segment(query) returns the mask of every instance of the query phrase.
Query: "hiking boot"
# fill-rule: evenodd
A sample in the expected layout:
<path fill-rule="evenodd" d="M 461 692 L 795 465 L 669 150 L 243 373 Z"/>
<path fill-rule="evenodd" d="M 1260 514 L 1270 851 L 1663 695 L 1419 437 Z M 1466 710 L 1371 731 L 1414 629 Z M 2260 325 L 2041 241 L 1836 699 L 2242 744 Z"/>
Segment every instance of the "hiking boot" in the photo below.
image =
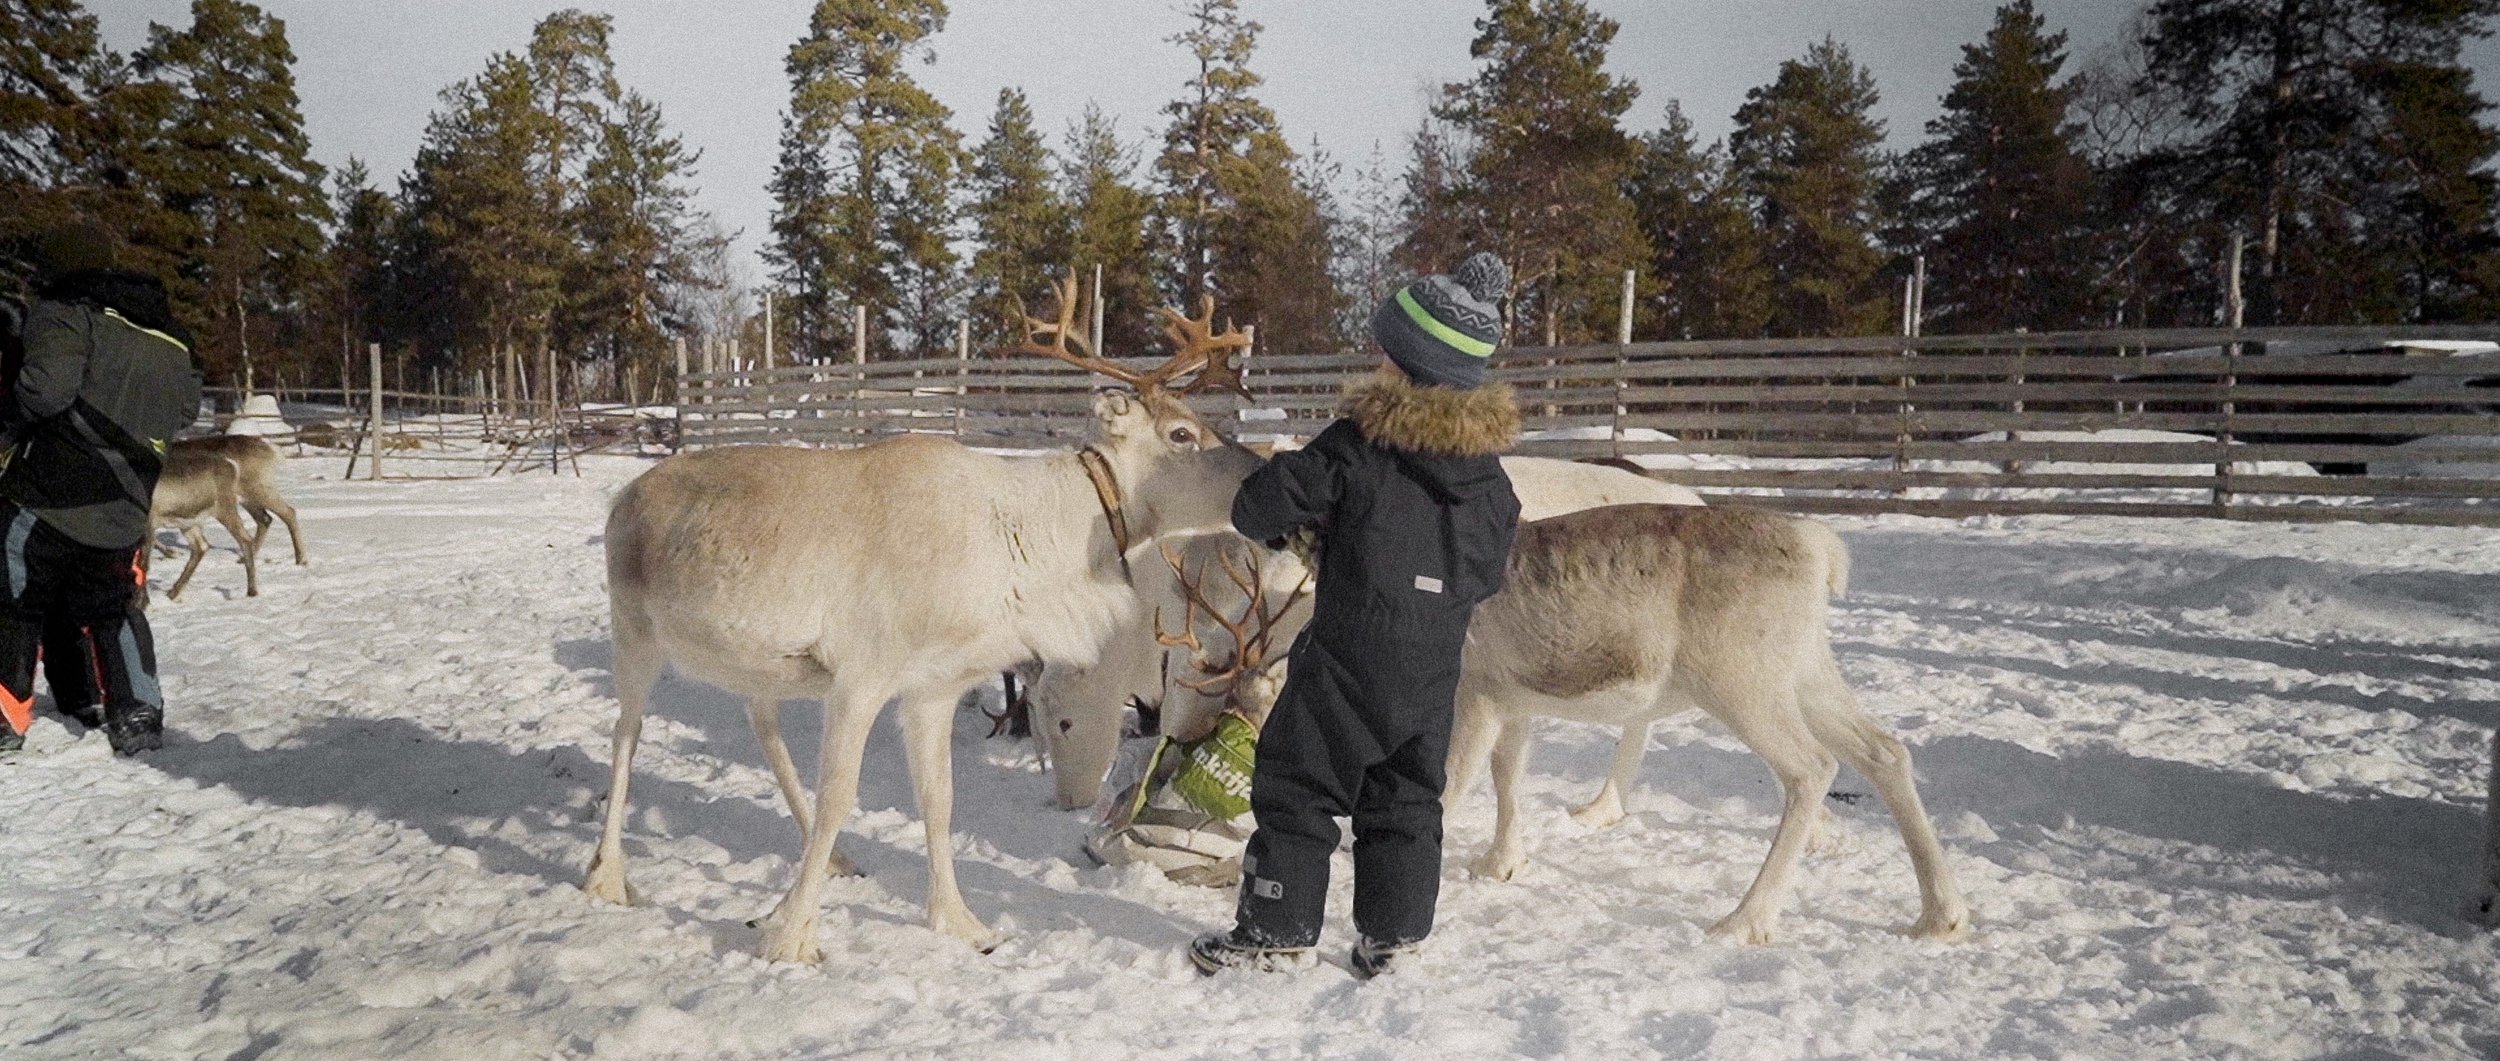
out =
<path fill-rule="evenodd" d="M 1312 947 L 1269 947 L 1237 941 L 1228 933 L 1209 933 L 1197 937 L 1189 947 L 1190 960 L 1204 976 L 1228 969 L 1245 969 L 1262 972 L 1286 972 L 1312 968 L 1317 964 Z"/>
<path fill-rule="evenodd" d="M 23 746 L 24 738 L 4 723 L 0 723 L 0 753 L 6 753 L 20 750 Z"/>
<path fill-rule="evenodd" d="M 124 713 L 115 713 L 105 719 L 104 730 L 113 751 L 118 755 L 129 756 L 162 748 L 163 717 L 161 711 L 143 708 Z"/>
<path fill-rule="evenodd" d="M 1359 978 L 1369 979 L 1392 972 L 1419 948 L 1420 941 L 1398 944 L 1385 944 L 1363 937 L 1352 948 L 1350 966 Z"/>

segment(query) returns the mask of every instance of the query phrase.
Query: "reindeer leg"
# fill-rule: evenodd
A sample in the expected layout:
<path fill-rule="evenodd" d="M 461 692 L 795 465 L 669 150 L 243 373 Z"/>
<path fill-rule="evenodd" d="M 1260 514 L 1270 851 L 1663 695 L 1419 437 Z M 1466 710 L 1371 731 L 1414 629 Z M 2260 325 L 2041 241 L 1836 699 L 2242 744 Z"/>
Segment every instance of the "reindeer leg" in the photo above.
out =
<path fill-rule="evenodd" d="M 1804 680 L 1800 695 L 1805 719 L 1822 745 L 1870 780 L 1892 813 L 1908 851 L 1921 892 L 1921 915 L 1908 931 L 1909 936 L 1951 941 L 1967 937 L 1971 920 L 1915 784 L 1909 752 L 1903 744 L 1862 711 L 1829 654 Z"/>
<path fill-rule="evenodd" d="M 1462 691 L 1458 698 L 1450 754 L 1445 770 L 1444 804 L 1454 804 L 1467 794 L 1502 728 L 1493 705 L 1483 697 Z"/>
<path fill-rule="evenodd" d="M 1583 826 L 1594 829 L 1614 825 L 1625 816 L 1623 797 L 1630 787 L 1646 751 L 1651 724 L 1643 721 L 1625 727 L 1620 737 L 1609 776 L 1595 797 L 1588 803 L 1570 812 L 1572 818 Z"/>
<path fill-rule="evenodd" d="M 273 515 L 269 509 L 255 502 L 246 501 L 241 504 L 242 512 L 254 521 L 255 527 L 250 543 L 250 551 L 256 555 L 264 541 L 273 521 Z"/>
<path fill-rule="evenodd" d="M 1799 711 L 1794 689 L 1751 687 L 1728 691 L 1726 700 L 1705 705 L 1769 766 L 1781 785 L 1784 799 L 1782 816 L 1764 863 L 1736 910 L 1709 928 L 1710 938 L 1757 944 L 1771 943 L 1773 926 L 1789 887 L 1789 880 L 1816 827 L 1820 805 L 1837 771 L 1837 762 L 1816 739 Z"/>
<path fill-rule="evenodd" d="M 167 593 L 167 600 L 177 600 L 203 558 L 208 548 L 204 533 L 195 525 L 183 527 L 183 534 L 188 550 L 188 557 L 181 572 Z"/>
<path fill-rule="evenodd" d="M 305 566 L 308 561 L 298 522 L 296 509 L 281 498 L 272 495 L 262 501 L 267 511 L 274 512 L 279 520 L 283 522 L 289 533 L 295 566 Z"/>
<path fill-rule="evenodd" d="M 257 597 L 257 568 L 256 564 L 257 540 L 242 533 L 241 515 L 230 498 L 222 501 L 218 506 L 216 517 L 238 544 L 242 554 L 241 561 L 246 568 L 247 580 L 247 596 Z"/>
<path fill-rule="evenodd" d="M 664 661 L 649 629 L 638 620 L 620 615 L 616 620 L 613 641 L 615 679 L 620 708 L 612 742 L 611 781 L 601 838 L 582 888 L 595 899 L 630 906 L 636 899 L 626 880 L 621 839 L 626 816 L 629 779 L 650 692 L 657 679 Z"/>
<path fill-rule="evenodd" d="M 793 888 L 759 924 L 764 931 L 763 954 L 766 960 L 815 964 L 823 959 L 816 936 L 819 895 L 834 850 L 836 833 L 856 808 L 859 774 L 870 729 L 887 696 L 883 690 L 834 689 L 825 699 L 823 733 L 815 810 Z"/>
<path fill-rule="evenodd" d="M 901 707 L 904 737 L 915 794 L 924 822 L 929 865 L 928 920 L 930 927 L 986 951 L 995 945 L 996 937 L 969 909 L 962 898 L 956 878 L 951 837 L 953 791 L 951 744 L 954 710 L 962 691 L 957 689 L 938 694 L 924 694 L 907 698 Z"/>
<path fill-rule="evenodd" d="M 1524 851 L 1518 836 L 1518 807 L 1519 787 L 1524 770 L 1530 728 L 1525 719 L 1512 719 L 1503 724 L 1494 743 L 1491 758 L 1491 771 L 1496 797 L 1497 815 L 1494 841 L 1471 867 L 1476 876 L 1505 881 L 1509 881 L 1526 862 Z"/>
<path fill-rule="evenodd" d="M 754 696 L 747 701 L 747 712 L 782 795 L 795 820 L 803 842 L 810 831 L 810 814 L 807 795 L 781 733 L 778 701 Z M 859 872 L 840 850 L 837 843 L 828 871 L 837 876 L 859 876 Z"/>

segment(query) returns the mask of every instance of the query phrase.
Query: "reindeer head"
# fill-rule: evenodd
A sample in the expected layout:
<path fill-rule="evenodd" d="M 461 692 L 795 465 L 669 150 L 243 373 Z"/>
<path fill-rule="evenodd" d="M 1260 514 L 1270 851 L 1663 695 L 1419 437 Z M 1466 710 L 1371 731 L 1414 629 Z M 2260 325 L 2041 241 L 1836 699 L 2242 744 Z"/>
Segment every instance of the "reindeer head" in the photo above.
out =
<path fill-rule="evenodd" d="M 1311 577 L 1303 571 L 1280 598 L 1271 591 L 1276 556 L 1234 541 L 1218 549 L 1212 564 L 1202 559 L 1192 572 L 1179 552 L 1167 546 L 1161 552 L 1184 603 L 1181 630 L 1166 632 L 1160 612 L 1155 616 L 1157 644 L 1187 650 L 1186 674 L 1172 679 L 1200 701 L 1193 710 L 1166 700 L 1164 730 L 1179 740 L 1191 740 L 1203 735 L 1222 711 L 1233 711 L 1261 726 L 1281 689 L 1284 647 L 1277 643 L 1285 619 L 1310 595 Z M 1221 648 L 1208 645 L 1201 632 L 1219 631 L 1227 643 Z M 1209 589 L 1209 566 L 1220 568 L 1225 580 Z"/>
<path fill-rule="evenodd" d="M 1027 337 L 1007 352 L 1055 358 L 1126 385 L 1124 389 L 1099 390 L 1094 401 L 1097 446 L 1112 463 L 1125 494 L 1142 509 L 1141 532 L 1148 535 L 1217 531 L 1228 526 L 1231 493 L 1261 459 L 1197 415 L 1183 398 L 1215 384 L 1238 390 L 1240 374 L 1230 357 L 1249 343 L 1239 330 L 1214 330 L 1212 299 L 1205 301 L 1198 319 L 1163 309 L 1174 352 L 1160 365 L 1140 371 L 1098 354 L 1082 334 L 1091 309 L 1072 274 L 1055 284 L 1052 314 L 1044 319 L 1016 310 Z"/>

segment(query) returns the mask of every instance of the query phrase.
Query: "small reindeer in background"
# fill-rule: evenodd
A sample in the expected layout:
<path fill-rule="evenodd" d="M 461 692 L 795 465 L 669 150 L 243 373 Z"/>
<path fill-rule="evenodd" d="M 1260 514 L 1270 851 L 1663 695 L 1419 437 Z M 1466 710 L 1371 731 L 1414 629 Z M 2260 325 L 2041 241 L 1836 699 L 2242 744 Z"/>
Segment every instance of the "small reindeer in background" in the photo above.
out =
<path fill-rule="evenodd" d="M 166 594 L 168 600 L 178 600 L 209 547 L 200 524 L 214 518 L 236 540 L 247 575 L 247 596 L 257 596 L 257 538 L 244 532 L 238 499 L 240 472 L 236 464 L 223 456 L 178 446 L 169 448 L 150 501 L 150 532 L 167 527 L 180 530 L 190 551 L 186 564 Z"/>

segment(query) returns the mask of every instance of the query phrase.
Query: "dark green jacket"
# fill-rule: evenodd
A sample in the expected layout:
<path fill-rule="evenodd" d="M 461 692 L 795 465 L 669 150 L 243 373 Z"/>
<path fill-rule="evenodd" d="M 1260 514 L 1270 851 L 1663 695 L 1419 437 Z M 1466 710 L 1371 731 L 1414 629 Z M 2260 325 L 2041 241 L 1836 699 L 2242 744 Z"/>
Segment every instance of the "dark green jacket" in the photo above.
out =
<path fill-rule="evenodd" d="M 12 440 L 8 466 L 0 474 L 0 493 L 73 540 L 98 548 L 126 548 L 141 542 L 147 534 L 149 500 L 159 474 L 166 443 L 197 418 L 202 378 L 186 332 L 172 319 L 161 283 L 138 273 L 90 272 L 69 275 L 45 286 L 28 308 L 22 331 L 24 362 L 0 404 L 0 424 Z"/>

